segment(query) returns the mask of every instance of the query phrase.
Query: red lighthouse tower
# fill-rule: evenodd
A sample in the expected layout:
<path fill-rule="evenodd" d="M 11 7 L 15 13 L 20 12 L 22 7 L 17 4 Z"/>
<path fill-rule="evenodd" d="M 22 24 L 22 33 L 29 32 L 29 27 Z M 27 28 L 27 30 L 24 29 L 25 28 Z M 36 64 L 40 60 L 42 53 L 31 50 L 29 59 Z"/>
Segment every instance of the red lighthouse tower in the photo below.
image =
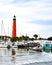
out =
<path fill-rule="evenodd" d="M 16 16 L 14 15 L 13 21 L 12 32 L 12 37 L 16 37 Z"/>

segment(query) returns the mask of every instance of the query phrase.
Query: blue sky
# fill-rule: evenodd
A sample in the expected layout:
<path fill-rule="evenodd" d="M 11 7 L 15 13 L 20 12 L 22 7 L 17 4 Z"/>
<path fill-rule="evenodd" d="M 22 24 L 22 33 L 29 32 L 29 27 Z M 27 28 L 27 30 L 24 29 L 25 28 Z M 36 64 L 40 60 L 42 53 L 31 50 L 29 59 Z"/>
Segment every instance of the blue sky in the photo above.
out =
<path fill-rule="evenodd" d="M 12 36 L 12 25 L 13 21 L 12 20 L 14 15 L 16 15 L 16 20 L 17 18 L 16 24 L 17 22 L 16 26 L 17 24 L 17 36 L 26 35 L 26 34 L 31 37 L 35 34 L 37 34 L 41 37 L 45 37 L 46 38 L 52 36 L 52 0 L 7 0 L 9 1 L 5 0 L 0 0 L 0 25 L 2 20 L 3 20 L 4 25 L 6 33 L 6 35 Z M 4 35 L 4 31 L 3 30 L 2 35 Z M 0 33 L 1 36 L 1 31 Z M 1 26 L 0 29 L 1 30 Z"/>

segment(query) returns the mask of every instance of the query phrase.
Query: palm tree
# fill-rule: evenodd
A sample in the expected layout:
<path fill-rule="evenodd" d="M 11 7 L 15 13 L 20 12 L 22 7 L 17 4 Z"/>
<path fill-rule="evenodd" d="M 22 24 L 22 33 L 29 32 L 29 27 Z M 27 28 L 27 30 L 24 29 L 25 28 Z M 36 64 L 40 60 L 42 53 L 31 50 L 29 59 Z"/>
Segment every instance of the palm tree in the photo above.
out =
<path fill-rule="evenodd" d="M 37 41 L 37 39 L 38 35 L 36 34 L 32 35 L 34 36 Z"/>

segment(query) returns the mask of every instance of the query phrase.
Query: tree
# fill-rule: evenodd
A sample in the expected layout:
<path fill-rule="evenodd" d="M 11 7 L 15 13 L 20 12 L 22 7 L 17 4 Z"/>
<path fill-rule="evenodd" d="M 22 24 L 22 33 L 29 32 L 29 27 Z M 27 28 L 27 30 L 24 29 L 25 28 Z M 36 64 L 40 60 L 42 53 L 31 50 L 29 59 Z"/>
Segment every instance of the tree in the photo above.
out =
<path fill-rule="evenodd" d="M 18 37 L 12 37 L 11 40 L 12 42 L 16 42 L 18 39 Z"/>
<path fill-rule="evenodd" d="M 37 41 L 37 39 L 38 35 L 36 34 L 32 35 L 34 36 Z"/>
<path fill-rule="evenodd" d="M 34 39 L 35 38 L 31 38 L 29 39 L 33 41 Z"/>
<path fill-rule="evenodd" d="M 46 39 L 51 41 L 52 39 L 52 37 L 48 37 L 50 38 Z"/>
<path fill-rule="evenodd" d="M 30 38 L 27 36 L 23 36 L 25 35 L 21 36 L 22 41 L 23 40 L 27 40 L 26 41 Z"/>

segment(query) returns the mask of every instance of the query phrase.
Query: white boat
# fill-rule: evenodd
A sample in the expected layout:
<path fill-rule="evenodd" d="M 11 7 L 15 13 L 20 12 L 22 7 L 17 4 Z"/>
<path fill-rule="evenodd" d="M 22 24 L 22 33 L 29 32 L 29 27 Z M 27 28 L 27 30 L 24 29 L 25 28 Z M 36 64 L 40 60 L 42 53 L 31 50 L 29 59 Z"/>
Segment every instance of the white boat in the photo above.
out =
<path fill-rule="evenodd" d="M 29 47 L 29 50 L 33 51 L 42 52 L 42 48 L 39 46 L 35 46 L 37 47 Z"/>
<path fill-rule="evenodd" d="M 6 36 L 4 35 L 5 34 L 5 30 L 4 30 L 4 24 L 3 24 L 3 21 L 1 21 L 1 38 L 0 38 L 0 48 L 6 48 L 7 46 L 6 45 L 5 39 L 4 40 L 2 39 L 3 36 Z M 4 34 L 3 33 L 4 33 Z M 4 37 L 5 38 L 5 37 Z"/>
<path fill-rule="evenodd" d="M 1 40 L 0 41 L 0 48 L 6 48 L 7 47 L 5 41 Z"/>
<path fill-rule="evenodd" d="M 18 42 L 13 42 L 12 44 L 12 48 L 18 48 L 17 43 Z"/>
<path fill-rule="evenodd" d="M 15 42 L 11 42 L 10 39 L 7 41 L 7 48 L 18 48 L 17 43 Z"/>

